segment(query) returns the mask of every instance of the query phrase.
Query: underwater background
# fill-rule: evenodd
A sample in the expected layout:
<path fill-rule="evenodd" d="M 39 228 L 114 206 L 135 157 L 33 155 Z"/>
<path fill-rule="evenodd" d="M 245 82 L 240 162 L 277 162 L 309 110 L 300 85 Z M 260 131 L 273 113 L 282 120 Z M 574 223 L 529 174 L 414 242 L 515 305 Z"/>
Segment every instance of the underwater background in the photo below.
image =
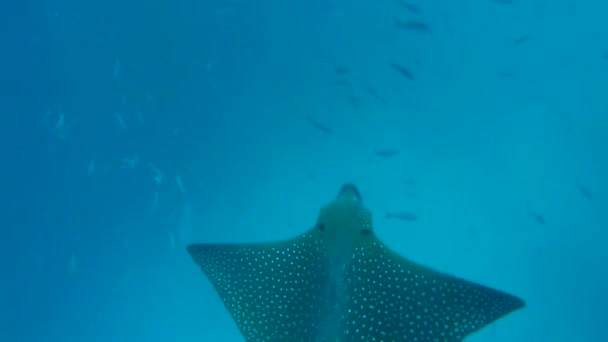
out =
<path fill-rule="evenodd" d="M 608 229 L 608 3 L 599 1 L 547 0 L 358 0 L 48 1 L 34 0 L 3 4 L 0 97 L 0 224 L 1 230 L 0 341 L 243 341 L 241 335 L 213 288 L 184 248 L 193 242 L 258 242 L 290 238 L 314 226 L 320 207 L 334 199 L 342 183 L 352 182 L 360 188 L 365 205 L 374 213 L 374 230 L 383 241 L 403 256 L 442 271 L 515 294 L 526 301 L 527 306 L 471 336 L 467 341 L 607 341 Z"/>

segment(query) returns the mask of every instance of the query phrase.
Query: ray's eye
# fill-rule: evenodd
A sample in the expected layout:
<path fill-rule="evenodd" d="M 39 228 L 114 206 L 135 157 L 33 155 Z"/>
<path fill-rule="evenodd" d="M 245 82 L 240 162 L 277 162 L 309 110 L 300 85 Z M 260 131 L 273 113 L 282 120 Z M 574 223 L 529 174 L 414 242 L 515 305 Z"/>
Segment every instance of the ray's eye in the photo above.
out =
<path fill-rule="evenodd" d="M 363 236 L 367 236 L 371 235 L 372 231 L 369 229 L 365 229 L 361 230 L 362 237 Z"/>
<path fill-rule="evenodd" d="M 325 226 L 324 223 L 319 223 L 318 222 L 317 227 L 320 231 L 324 231 L 325 230 Z"/>

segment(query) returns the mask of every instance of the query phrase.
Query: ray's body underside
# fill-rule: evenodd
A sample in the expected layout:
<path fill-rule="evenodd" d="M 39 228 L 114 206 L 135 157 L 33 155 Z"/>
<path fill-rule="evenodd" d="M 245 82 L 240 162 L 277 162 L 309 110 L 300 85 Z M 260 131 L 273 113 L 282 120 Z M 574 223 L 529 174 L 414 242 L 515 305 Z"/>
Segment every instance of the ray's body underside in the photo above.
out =
<path fill-rule="evenodd" d="M 301 236 L 285 241 L 260 244 L 198 244 L 189 246 L 188 250 L 210 280 L 247 341 L 443 341 L 450 342 L 463 341 L 465 337 L 509 313 L 526 305 L 522 300 L 506 293 L 438 272 L 403 258 L 386 247 L 373 233 L 371 215 L 362 205 L 358 191 L 351 185 L 345 185 L 336 200 L 322 209 L 317 224 Z"/>

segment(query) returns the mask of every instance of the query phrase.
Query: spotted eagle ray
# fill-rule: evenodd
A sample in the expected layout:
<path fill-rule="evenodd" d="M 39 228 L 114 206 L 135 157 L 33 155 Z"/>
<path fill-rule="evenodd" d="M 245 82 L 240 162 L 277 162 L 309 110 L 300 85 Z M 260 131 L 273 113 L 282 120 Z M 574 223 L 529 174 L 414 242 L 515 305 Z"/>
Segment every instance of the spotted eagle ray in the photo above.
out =
<path fill-rule="evenodd" d="M 504 316 L 526 305 L 524 301 L 507 293 L 436 271 L 402 257 L 391 250 L 373 232 L 371 212 L 363 206 L 360 194 L 354 185 L 346 184 L 342 188 L 336 200 L 322 208 L 315 226 L 300 236 L 288 240 L 268 243 L 230 244 L 196 244 L 188 246 L 188 251 L 209 279 L 236 323 L 246 341 L 432 341 L 451 342 L 462 341 L 469 335 Z"/>

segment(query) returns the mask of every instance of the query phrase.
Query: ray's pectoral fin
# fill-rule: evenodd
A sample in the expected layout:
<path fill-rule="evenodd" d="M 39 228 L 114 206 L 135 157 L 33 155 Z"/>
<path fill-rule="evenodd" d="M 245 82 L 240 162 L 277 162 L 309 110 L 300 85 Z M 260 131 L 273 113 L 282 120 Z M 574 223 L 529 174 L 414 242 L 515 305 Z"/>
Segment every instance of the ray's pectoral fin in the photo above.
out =
<path fill-rule="evenodd" d="M 357 248 L 356 258 L 347 277 L 352 280 L 352 299 L 346 320 L 347 329 L 365 326 L 376 328 L 366 335 L 367 340 L 385 340 L 389 337 L 397 341 L 443 341 L 456 342 L 461 341 L 467 336 L 506 315 L 525 306 L 524 301 L 519 298 L 497 290 L 439 272 L 408 260 L 392 251 L 374 236 L 368 243 Z"/>
<path fill-rule="evenodd" d="M 280 242 L 259 244 L 198 244 L 189 246 L 188 251 L 212 283 L 233 318 L 246 341 L 397 341 L 401 342 L 424 341 L 461 342 L 469 335 L 515 310 L 523 307 L 525 303 L 517 297 L 491 288 L 442 273 L 408 260 L 392 251 L 379 240 L 373 231 L 370 212 L 362 206 L 360 192 L 352 185 L 347 184 L 342 188 L 337 200 L 322 208 L 316 227 L 296 238 Z"/>
<path fill-rule="evenodd" d="M 304 340 L 312 340 L 317 329 L 321 313 L 316 309 L 320 298 L 325 295 L 324 285 L 328 277 L 325 265 L 326 250 L 315 236 L 316 232 L 313 230 L 297 238 L 275 243 L 251 244 L 196 244 L 188 246 L 188 251 L 209 279 L 216 290 L 247 341 L 258 341 L 271 339 L 271 341 Z"/>

